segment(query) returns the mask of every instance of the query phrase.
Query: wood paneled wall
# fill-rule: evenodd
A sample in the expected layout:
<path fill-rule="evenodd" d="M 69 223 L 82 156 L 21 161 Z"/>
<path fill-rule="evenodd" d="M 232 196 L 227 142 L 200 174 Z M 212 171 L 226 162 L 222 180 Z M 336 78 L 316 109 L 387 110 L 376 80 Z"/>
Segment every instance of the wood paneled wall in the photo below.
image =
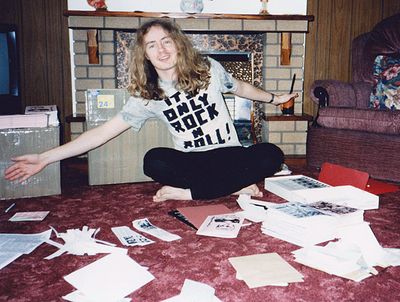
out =
<path fill-rule="evenodd" d="M 0 22 L 13 24 L 17 25 L 21 75 L 21 112 L 28 105 L 57 105 L 59 112 L 59 118 L 62 123 L 62 138 L 68 140 L 69 130 L 65 122 L 65 116 L 72 114 L 72 97 L 68 26 L 67 18 L 62 15 L 67 8 L 67 0 L 0 0 Z"/>
<path fill-rule="evenodd" d="M 72 113 L 72 93 L 67 18 L 63 16 L 63 12 L 67 7 L 67 0 L 0 0 L 0 22 L 16 24 L 19 29 L 19 37 L 21 68 L 21 81 L 22 109 L 28 105 L 57 104 L 60 115 L 60 120 L 63 124 L 63 131 L 65 139 L 69 138 L 69 131 L 64 118 Z M 308 0 L 308 14 L 315 16 L 315 21 L 310 23 L 310 32 L 306 36 L 305 78 L 304 87 L 305 91 L 304 104 L 304 112 L 310 114 L 316 114 L 316 106 L 309 100 L 309 92 L 312 82 L 317 79 L 334 79 L 346 81 L 350 81 L 350 49 L 352 39 L 358 35 L 371 29 L 379 21 L 400 11 L 400 0 Z"/>
<path fill-rule="evenodd" d="M 351 57 L 350 52 L 351 46 L 351 42 L 354 38 L 362 33 L 370 31 L 376 23 L 387 17 L 400 12 L 400 0 L 308 0 L 307 14 L 314 15 L 315 19 L 310 25 L 310 31 L 306 36 L 306 50 L 305 65 L 304 88 L 305 93 L 304 98 L 304 112 L 315 116 L 317 107 L 310 99 L 310 87 L 314 80 L 325 79 L 333 79 L 345 81 L 351 81 Z"/>

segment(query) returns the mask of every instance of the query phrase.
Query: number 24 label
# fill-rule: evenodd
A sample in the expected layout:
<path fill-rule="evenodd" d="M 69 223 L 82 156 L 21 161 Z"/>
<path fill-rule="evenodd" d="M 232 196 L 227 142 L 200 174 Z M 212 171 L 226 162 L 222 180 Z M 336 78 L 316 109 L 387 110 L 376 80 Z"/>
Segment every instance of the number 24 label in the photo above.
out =
<path fill-rule="evenodd" d="M 97 96 L 97 108 L 104 109 L 112 109 L 115 107 L 114 96 L 112 95 L 101 95 Z"/>

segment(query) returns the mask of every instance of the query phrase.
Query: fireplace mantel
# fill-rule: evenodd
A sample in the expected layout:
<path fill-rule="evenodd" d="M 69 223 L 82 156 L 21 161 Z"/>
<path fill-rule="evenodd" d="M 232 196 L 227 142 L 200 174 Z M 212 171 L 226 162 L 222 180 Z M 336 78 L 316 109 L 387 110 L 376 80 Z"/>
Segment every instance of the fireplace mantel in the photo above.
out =
<path fill-rule="evenodd" d="M 135 11 L 131 12 L 109 11 L 105 10 L 91 11 L 87 11 L 69 10 L 64 12 L 64 15 L 69 17 L 71 16 L 112 17 L 133 17 L 156 18 L 190 19 L 230 19 L 253 20 L 291 20 L 314 21 L 314 15 L 281 15 L 259 14 L 225 14 L 203 13 L 194 13 L 164 12 L 149 12 Z"/>
<path fill-rule="evenodd" d="M 138 28 L 143 21 L 154 18 L 167 18 L 175 20 L 183 30 L 194 31 L 244 31 L 267 32 L 298 32 L 307 33 L 309 24 L 314 20 L 314 15 L 274 15 L 252 14 L 216 14 L 206 13 L 192 14 L 176 12 L 143 12 L 139 11 L 129 12 L 99 10 L 97 11 L 87 11 L 69 10 L 64 12 L 64 15 L 68 17 L 69 25 L 70 28 L 114 29 L 120 29 L 125 28 L 134 29 Z"/>

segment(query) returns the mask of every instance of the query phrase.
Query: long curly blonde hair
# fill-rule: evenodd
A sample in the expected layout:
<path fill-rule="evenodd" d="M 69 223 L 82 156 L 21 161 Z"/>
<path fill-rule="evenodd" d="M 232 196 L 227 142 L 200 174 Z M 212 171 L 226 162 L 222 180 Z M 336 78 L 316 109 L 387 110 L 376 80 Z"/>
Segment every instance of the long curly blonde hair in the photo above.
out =
<path fill-rule="evenodd" d="M 200 89 L 204 89 L 208 87 L 210 80 L 210 62 L 200 54 L 193 46 L 189 39 L 181 30 L 178 25 L 174 24 L 169 21 L 160 19 L 155 19 L 144 24 L 137 30 L 136 37 L 136 42 L 131 52 L 132 56 L 129 68 L 129 79 L 128 90 L 132 95 L 141 97 L 148 100 L 160 100 L 166 97 L 163 91 L 158 84 L 158 75 L 153 65 L 145 56 L 145 48 L 144 37 L 152 27 L 158 26 L 168 33 L 176 45 L 177 51 L 177 60 L 176 69 L 177 81 L 176 88 L 185 92 L 193 95 L 197 94 Z"/>

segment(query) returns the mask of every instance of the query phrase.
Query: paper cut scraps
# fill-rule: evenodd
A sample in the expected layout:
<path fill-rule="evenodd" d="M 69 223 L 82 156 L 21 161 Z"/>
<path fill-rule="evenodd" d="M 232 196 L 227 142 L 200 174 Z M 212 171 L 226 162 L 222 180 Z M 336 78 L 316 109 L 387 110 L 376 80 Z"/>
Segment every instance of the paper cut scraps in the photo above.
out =
<path fill-rule="evenodd" d="M 64 277 L 66 281 L 76 288 L 78 292 L 74 292 L 63 297 L 65 300 L 77 302 L 87 301 L 100 302 L 111 302 L 130 301 L 130 299 L 125 297 L 154 279 L 154 276 L 144 267 L 139 264 L 127 255 L 120 253 L 112 253 L 84 267 L 79 269 Z"/>
<path fill-rule="evenodd" d="M 215 296 L 215 289 L 210 286 L 206 284 L 188 279 L 186 279 L 179 295 L 170 298 L 162 301 L 163 302 L 220 302 L 222 301 Z"/>
<path fill-rule="evenodd" d="M 139 219 L 132 221 L 133 226 L 138 230 L 142 232 L 146 233 L 164 241 L 170 242 L 176 240 L 181 239 L 181 237 L 177 235 L 173 234 L 154 225 L 146 218 L 142 218 L 144 219 Z"/>
<path fill-rule="evenodd" d="M 53 228 L 57 238 L 62 238 L 65 244 L 61 244 L 50 239 L 45 241 L 49 244 L 55 246 L 59 248 L 59 250 L 52 254 L 46 257 L 45 259 L 49 260 L 59 256 L 65 253 L 76 255 L 94 255 L 98 253 L 113 253 L 111 252 L 127 253 L 127 250 L 122 248 L 116 247 L 115 244 L 96 239 L 95 238 L 96 234 L 101 230 L 99 229 L 91 229 L 86 226 L 81 229 L 70 229 L 65 232 L 67 233 L 59 233 Z"/>
<path fill-rule="evenodd" d="M 303 276 L 277 253 L 266 253 L 264 254 L 260 254 L 229 258 L 229 261 L 235 269 L 237 273 L 236 278 L 245 282 L 249 288 L 255 288 L 263 286 L 286 286 L 290 283 L 297 282 L 303 282 Z"/>

